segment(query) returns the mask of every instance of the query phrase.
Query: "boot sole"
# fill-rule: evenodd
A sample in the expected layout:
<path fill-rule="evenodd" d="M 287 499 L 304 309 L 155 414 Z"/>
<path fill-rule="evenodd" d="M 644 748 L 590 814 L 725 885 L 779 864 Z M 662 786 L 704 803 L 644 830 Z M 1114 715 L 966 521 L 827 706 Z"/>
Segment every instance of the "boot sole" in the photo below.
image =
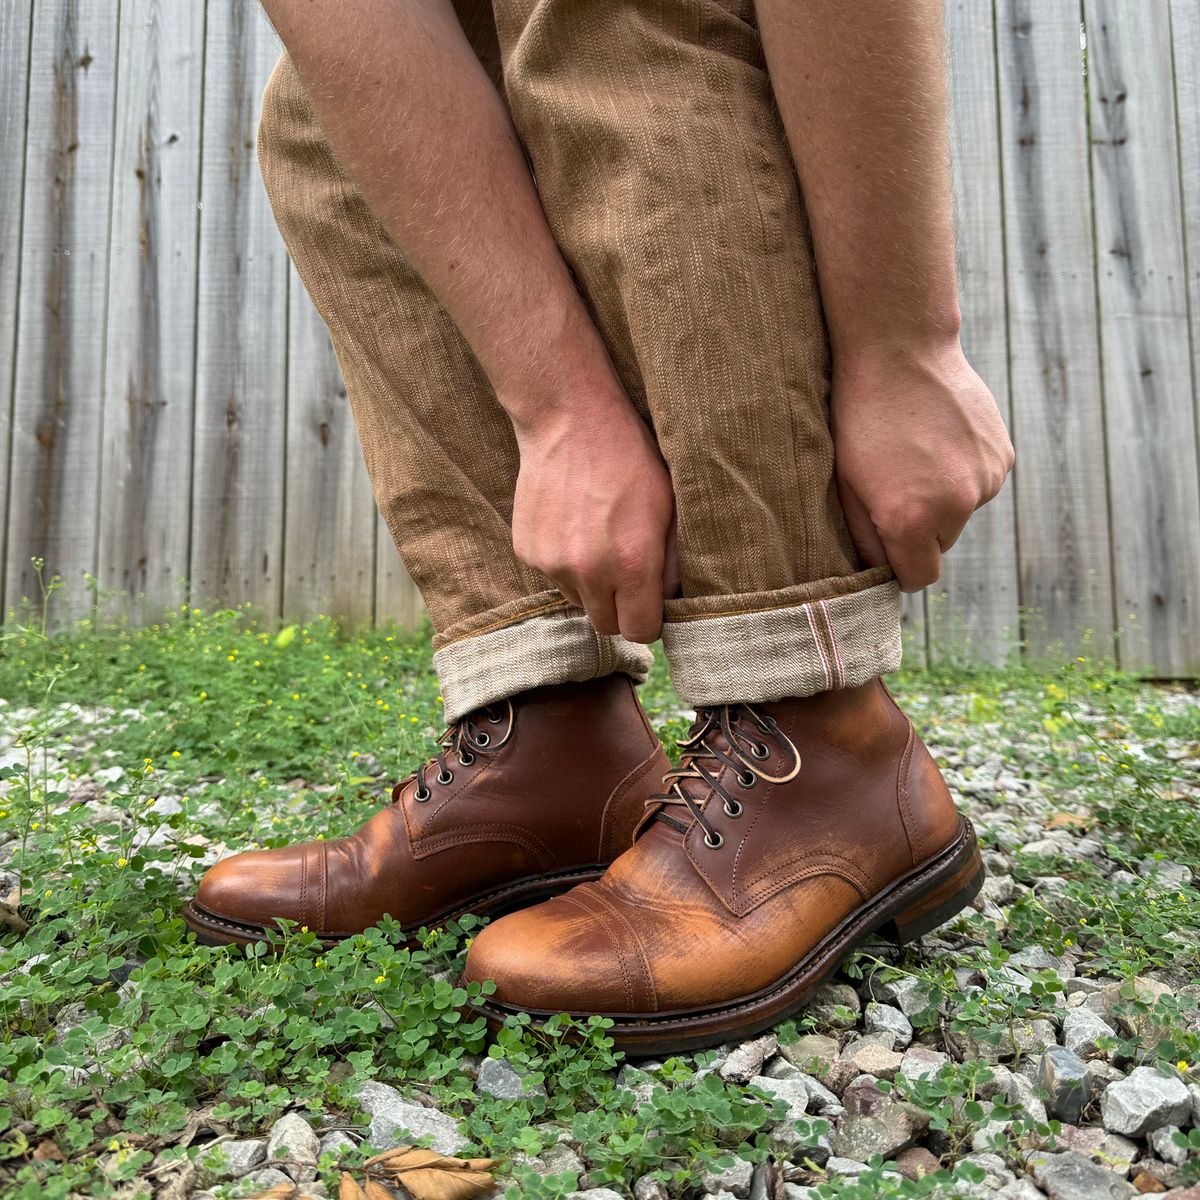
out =
<path fill-rule="evenodd" d="M 980 891 L 985 874 L 972 824 L 960 815 L 960 835 L 939 854 L 907 874 L 849 915 L 781 979 L 764 989 L 713 1007 L 644 1014 L 614 1013 L 576 1013 L 577 1018 L 600 1014 L 614 1022 L 605 1035 L 613 1039 L 615 1048 L 632 1057 L 662 1056 L 750 1038 L 795 1015 L 836 971 L 841 962 L 860 944 L 878 935 L 901 946 L 917 940 L 966 908 Z M 532 1016 L 534 1028 L 554 1013 L 508 1005 L 489 998 L 470 1005 L 495 1027 L 509 1017 L 523 1012 Z"/>
<path fill-rule="evenodd" d="M 606 865 L 594 864 L 564 872 L 526 877 L 494 890 L 471 898 L 455 908 L 429 917 L 417 925 L 401 929 L 407 946 L 411 949 L 419 945 L 417 934 L 421 928 L 433 928 L 461 918 L 469 914 L 491 918 L 549 899 L 581 883 L 596 881 L 606 870 Z M 207 910 L 193 899 L 183 904 L 182 913 L 185 924 L 194 933 L 199 944 L 211 946 L 242 945 L 278 939 L 280 931 L 259 924 L 244 922 Z M 318 934 L 317 938 L 326 946 L 332 946 L 360 931 Z"/>

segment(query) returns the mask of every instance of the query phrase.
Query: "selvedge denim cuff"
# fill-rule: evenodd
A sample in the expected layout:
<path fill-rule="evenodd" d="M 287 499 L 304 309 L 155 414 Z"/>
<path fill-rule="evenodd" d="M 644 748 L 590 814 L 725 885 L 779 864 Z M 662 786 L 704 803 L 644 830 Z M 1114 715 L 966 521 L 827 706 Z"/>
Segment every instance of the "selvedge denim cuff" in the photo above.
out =
<path fill-rule="evenodd" d="M 898 667 L 902 654 L 899 588 L 890 569 L 884 567 L 771 592 L 737 596 L 717 596 L 668 601 L 662 638 L 674 687 L 684 703 L 692 707 L 733 703 L 751 703 L 814 695 L 827 690 L 857 686 Z"/>
<path fill-rule="evenodd" d="M 535 687 L 588 680 L 620 671 L 643 683 L 654 660 L 648 647 L 614 636 L 598 634 L 584 613 L 569 607 L 557 592 L 527 598 L 523 613 L 509 604 L 435 638 L 433 662 L 440 681 L 447 723 L 454 722 L 471 711 Z"/>

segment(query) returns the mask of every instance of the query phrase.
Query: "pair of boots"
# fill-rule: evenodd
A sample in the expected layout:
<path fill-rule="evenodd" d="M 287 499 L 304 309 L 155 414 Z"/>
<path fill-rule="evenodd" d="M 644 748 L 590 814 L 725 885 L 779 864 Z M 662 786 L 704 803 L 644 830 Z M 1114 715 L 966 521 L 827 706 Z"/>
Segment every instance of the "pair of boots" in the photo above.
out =
<path fill-rule="evenodd" d="M 879 680 L 810 697 L 700 709 L 677 768 L 671 769 L 627 676 L 616 674 L 583 683 L 540 687 L 470 714 L 448 728 L 436 757 L 393 788 L 391 803 L 351 837 L 238 855 L 213 866 L 184 913 L 203 943 L 244 942 L 261 938 L 277 918 L 287 918 L 331 941 L 363 930 L 388 913 L 412 933 L 463 914 L 508 912 L 475 937 L 465 968 L 466 980 L 495 980 L 496 992 L 478 1005 L 492 1019 L 518 1012 L 609 1016 L 617 1048 L 640 1055 L 676 1052 L 749 1036 L 792 1015 L 854 945 L 877 933 L 903 943 L 935 927 L 967 905 L 982 885 L 983 871 L 971 824 L 957 813 L 934 760 Z"/>

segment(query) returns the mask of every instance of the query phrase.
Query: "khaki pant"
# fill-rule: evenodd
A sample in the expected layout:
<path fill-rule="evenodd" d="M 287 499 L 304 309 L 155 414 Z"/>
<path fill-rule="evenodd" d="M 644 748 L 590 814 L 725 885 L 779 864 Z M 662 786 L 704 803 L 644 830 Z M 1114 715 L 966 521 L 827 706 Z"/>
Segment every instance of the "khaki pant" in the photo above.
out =
<path fill-rule="evenodd" d="M 683 598 L 667 601 L 663 643 L 677 691 L 690 704 L 769 700 L 855 685 L 899 665 L 899 591 L 888 569 L 860 569 L 834 489 L 828 416 L 829 354 L 806 214 L 767 76 L 749 0 L 459 0 L 460 16 L 476 52 L 501 88 L 531 163 L 547 218 L 611 353 L 627 395 L 656 433 L 675 492 Z M 336 162 L 286 56 L 268 84 L 259 135 L 261 169 L 280 229 L 315 305 L 328 325 L 344 374 L 377 503 L 430 612 L 447 719 L 529 687 L 624 671 L 641 678 L 650 663 L 646 648 L 596 632 L 543 575 L 516 560 L 510 526 L 518 457 L 512 427 L 458 330 L 409 266 Z"/>

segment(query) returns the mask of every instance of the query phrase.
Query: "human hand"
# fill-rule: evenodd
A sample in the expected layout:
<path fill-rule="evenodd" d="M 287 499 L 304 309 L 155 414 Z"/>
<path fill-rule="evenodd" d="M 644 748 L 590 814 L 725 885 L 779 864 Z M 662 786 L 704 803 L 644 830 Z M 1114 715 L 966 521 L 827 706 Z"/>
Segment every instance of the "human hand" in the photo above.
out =
<path fill-rule="evenodd" d="M 513 511 L 513 545 L 519 559 L 546 574 L 571 602 L 584 609 L 598 633 L 622 635 L 633 642 L 651 643 L 661 635 L 664 596 L 679 594 L 679 572 L 674 536 L 674 497 L 669 475 L 649 429 L 626 401 L 595 416 L 579 411 L 542 421 L 533 429 L 516 428 L 521 458 Z"/>
<path fill-rule="evenodd" d="M 916 592 L 941 577 L 941 555 L 952 547 L 972 513 L 998 493 L 1015 460 L 1011 442 L 991 393 L 966 360 L 956 339 L 937 348 L 871 347 L 834 364 L 831 406 L 837 487 L 853 542 L 867 566 L 890 564 L 903 590 Z"/>

